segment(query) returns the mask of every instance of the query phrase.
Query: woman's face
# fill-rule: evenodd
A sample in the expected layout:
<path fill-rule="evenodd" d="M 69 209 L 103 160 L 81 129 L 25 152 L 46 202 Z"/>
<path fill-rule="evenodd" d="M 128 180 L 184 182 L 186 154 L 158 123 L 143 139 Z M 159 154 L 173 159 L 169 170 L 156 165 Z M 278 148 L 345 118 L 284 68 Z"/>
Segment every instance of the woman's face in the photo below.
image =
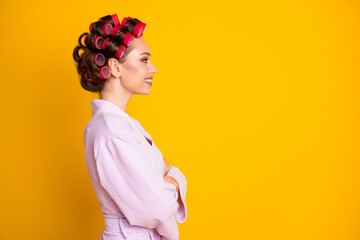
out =
<path fill-rule="evenodd" d="M 150 93 L 150 89 L 152 84 L 151 78 L 153 74 L 154 74 L 158 71 L 150 61 L 150 57 L 151 53 L 146 43 L 141 36 L 140 38 L 135 38 L 131 45 L 133 48 L 131 52 L 126 56 L 125 62 L 121 64 L 120 69 L 120 81 L 123 87 L 127 90 L 132 94 L 137 94 L 146 95 Z"/>

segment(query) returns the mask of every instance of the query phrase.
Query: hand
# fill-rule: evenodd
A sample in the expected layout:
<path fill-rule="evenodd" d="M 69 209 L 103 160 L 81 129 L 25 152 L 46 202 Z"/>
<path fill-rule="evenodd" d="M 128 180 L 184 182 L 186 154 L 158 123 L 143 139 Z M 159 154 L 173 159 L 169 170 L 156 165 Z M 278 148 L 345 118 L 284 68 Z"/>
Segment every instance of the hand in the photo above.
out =
<path fill-rule="evenodd" d="M 179 189 L 178 182 L 173 177 L 169 176 L 164 176 L 164 181 L 170 183 L 174 184 L 176 186 L 176 190 L 178 193 Z"/>
<path fill-rule="evenodd" d="M 166 175 L 170 169 L 170 165 L 169 165 L 164 157 L 163 156 L 164 164 L 164 175 L 162 176 L 166 176 Z"/>

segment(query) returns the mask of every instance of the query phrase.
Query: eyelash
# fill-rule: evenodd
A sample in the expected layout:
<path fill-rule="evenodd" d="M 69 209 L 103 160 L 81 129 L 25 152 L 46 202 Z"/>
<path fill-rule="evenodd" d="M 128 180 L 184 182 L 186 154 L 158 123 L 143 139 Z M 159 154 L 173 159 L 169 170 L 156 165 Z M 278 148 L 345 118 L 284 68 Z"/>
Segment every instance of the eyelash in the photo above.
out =
<path fill-rule="evenodd" d="M 146 60 L 146 63 L 149 59 L 150 58 L 145 58 L 141 60 Z"/>

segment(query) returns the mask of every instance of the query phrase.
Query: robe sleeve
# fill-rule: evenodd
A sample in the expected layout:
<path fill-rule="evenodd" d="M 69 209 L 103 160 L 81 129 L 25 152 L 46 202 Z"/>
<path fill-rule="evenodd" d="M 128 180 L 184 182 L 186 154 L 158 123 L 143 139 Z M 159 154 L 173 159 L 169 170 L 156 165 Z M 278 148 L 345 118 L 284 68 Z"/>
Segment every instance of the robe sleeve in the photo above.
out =
<path fill-rule="evenodd" d="M 177 211 L 176 212 L 176 218 L 177 222 L 181 223 L 185 222 L 187 215 L 187 209 L 185 201 L 185 197 L 187 188 L 187 182 L 185 177 L 182 173 L 177 167 L 171 166 L 170 165 L 170 170 L 168 171 L 167 176 L 170 176 L 177 180 L 179 186 L 180 198 L 180 205 Z"/>
<path fill-rule="evenodd" d="M 161 173 L 155 168 L 155 164 L 152 164 L 151 158 L 143 148 L 130 133 L 126 132 L 120 136 L 112 136 L 110 140 L 100 151 L 96 159 L 96 165 L 98 173 L 100 186 L 106 191 L 116 204 L 127 219 L 131 225 L 142 226 L 148 228 L 156 228 L 159 234 L 166 240 L 178 240 L 179 236 L 179 232 L 175 217 L 175 213 L 179 207 L 177 200 L 178 194 L 174 185 L 170 183 L 165 182 Z"/>

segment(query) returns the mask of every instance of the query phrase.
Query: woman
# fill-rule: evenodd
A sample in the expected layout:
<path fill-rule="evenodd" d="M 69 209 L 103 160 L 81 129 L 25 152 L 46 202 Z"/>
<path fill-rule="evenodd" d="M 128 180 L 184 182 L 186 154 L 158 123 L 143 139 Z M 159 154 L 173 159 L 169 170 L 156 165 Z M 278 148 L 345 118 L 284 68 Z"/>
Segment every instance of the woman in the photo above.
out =
<path fill-rule="evenodd" d="M 84 134 L 85 157 L 88 171 L 104 216 L 105 228 L 100 237 L 104 240 L 139 239 L 164 239 L 175 240 L 180 237 L 176 221 L 183 224 L 187 215 L 185 200 L 187 182 L 185 177 L 178 168 L 169 165 L 155 144 L 149 133 L 145 131 L 139 122 L 131 117 L 126 113 L 127 105 L 134 94 L 149 95 L 152 82 L 152 76 L 157 70 L 150 61 L 151 54 L 147 45 L 141 37 L 147 25 L 136 18 L 124 18 L 120 23 L 118 18 L 115 14 L 105 16 L 90 25 L 90 33 L 83 33 L 79 39 L 79 46 L 75 47 L 73 54 L 81 80 L 81 86 L 86 90 L 100 93 L 100 99 L 91 99 L 92 111 L 92 118 L 85 127 Z"/>

